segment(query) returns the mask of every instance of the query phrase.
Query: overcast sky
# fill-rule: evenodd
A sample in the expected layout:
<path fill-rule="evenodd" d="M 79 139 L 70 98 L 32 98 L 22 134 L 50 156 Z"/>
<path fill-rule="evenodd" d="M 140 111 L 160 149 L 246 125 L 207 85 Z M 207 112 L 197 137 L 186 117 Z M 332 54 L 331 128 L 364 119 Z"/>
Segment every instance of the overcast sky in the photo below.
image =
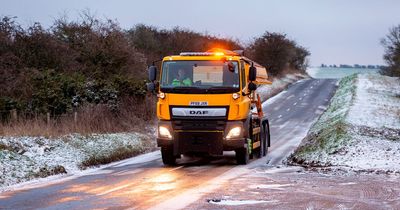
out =
<path fill-rule="evenodd" d="M 78 18 L 78 13 L 83 10 L 88 9 L 95 15 L 117 20 L 123 28 L 130 28 L 136 24 L 141 23 L 167 29 L 177 26 L 214 35 L 239 39 L 242 43 L 247 43 L 255 37 L 262 35 L 265 31 L 286 33 L 290 37 L 310 50 L 312 54 L 310 60 L 312 65 L 329 64 L 383 64 L 383 50 L 379 40 L 384 37 L 390 27 L 400 24 L 400 0 L 273 0 L 249 0 L 245 1 L 233 0 L 198 0 L 194 1 L 184 0 L 147 0 L 143 1 L 123 0 L 67 0 L 63 1 L 55 0 L 1 0 L 0 15 L 17 16 L 20 23 L 24 25 L 28 25 L 34 22 L 39 22 L 46 26 L 50 26 L 55 18 L 67 14 L 70 19 L 74 20 Z"/>

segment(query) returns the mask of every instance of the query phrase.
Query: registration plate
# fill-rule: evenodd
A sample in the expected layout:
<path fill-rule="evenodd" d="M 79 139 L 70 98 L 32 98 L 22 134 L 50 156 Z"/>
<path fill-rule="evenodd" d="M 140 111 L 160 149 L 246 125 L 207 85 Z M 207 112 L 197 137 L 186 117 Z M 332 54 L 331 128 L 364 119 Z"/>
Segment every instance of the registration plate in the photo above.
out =
<path fill-rule="evenodd" d="M 190 104 L 188 105 L 193 106 L 208 106 L 208 102 L 207 101 L 204 101 L 200 102 L 190 102 Z"/>

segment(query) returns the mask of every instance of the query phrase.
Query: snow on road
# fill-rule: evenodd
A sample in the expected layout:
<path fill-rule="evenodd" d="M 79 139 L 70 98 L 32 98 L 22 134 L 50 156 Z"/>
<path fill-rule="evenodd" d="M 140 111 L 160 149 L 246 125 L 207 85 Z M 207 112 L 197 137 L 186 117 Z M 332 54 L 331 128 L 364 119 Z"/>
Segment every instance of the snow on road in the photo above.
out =
<path fill-rule="evenodd" d="M 269 98 L 277 94 L 277 93 L 282 94 L 284 89 L 285 89 L 290 85 L 300 80 L 308 77 L 308 76 L 301 74 L 295 73 L 297 74 L 290 74 L 283 76 L 284 77 L 274 79 L 272 84 L 270 85 L 266 85 L 262 86 L 257 89 L 257 93 L 259 94 L 262 101 L 269 100 L 271 100 Z M 272 103 L 272 102 L 273 101 L 269 102 Z"/>
<path fill-rule="evenodd" d="M 269 201 L 265 200 L 230 200 L 220 199 L 222 200 L 216 199 L 214 199 L 209 201 L 210 204 L 223 205 L 229 206 L 246 205 L 258 204 L 270 202 L 278 202 L 280 201 L 274 200 Z"/>

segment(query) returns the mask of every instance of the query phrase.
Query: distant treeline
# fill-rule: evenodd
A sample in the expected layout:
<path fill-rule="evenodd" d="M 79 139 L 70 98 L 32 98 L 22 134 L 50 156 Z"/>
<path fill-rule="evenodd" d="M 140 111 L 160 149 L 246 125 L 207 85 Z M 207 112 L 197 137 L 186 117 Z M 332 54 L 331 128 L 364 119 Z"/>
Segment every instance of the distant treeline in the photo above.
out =
<path fill-rule="evenodd" d="M 145 98 L 146 67 L 153 61 L 160 59 L 164 56 L 178 53 L 182 51 L 205 51 L 214 47 L 219 47 L 229 49 L 245 49 L 245 54 L 268 68 L 273 76 L 278 76 L 287 69 L 304 72 L 307 64 L 306 59 L 309 53 L 306 49 L 298 45 L 283 34 L 267 32 L 246 47 L 235 40 L 198 33 L 186 29 L 176 28 L 169 30 L 161 30 L 154 27 L 143 25 L 137 25 L 127 30 L 122 29 L 114 20 L 101 20 L 88 14 L 84 13 L 79 21 L 72 21 L 62 18 L 56 20 L 52 26 L 45 30 L 40 23 L 36 23 L 26 28 L 22 27 L 15 18 L 2 17 L 0 23 L 0 107 L 1 121 L 7 121 L 10 117 L 10 111 L 15 110 L 27 117 L 37 116 L 48 112 L 53 116 L 58 116 L 83 106 L 101 104 L 118 113 L 124 98 L 129 98 L 141 103 Z"/>
<path fill-rule="evenodd" d="M 386 67 L 382 65 L 364 65 L 356 64 L 352 65 L 344 64 L 337 65 L 335 64 L 331 65 L 325 64 L 321 64 L 320 68 L 329 68 L 327 67 L 332 68 L 360 68 L 377 69 L 381 69 Z"/>

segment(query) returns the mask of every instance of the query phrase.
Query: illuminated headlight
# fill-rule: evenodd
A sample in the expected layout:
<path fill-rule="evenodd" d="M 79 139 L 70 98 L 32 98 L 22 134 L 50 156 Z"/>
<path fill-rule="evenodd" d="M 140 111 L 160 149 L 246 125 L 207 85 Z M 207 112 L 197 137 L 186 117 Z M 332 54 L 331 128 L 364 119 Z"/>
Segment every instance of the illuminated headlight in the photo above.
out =
<path fill-rule="evenodd" d="M 165 138 L 172 139 L 172 136 L 168 128 L 164 126 L 159 126 L 159 136 Z"/>
<path fill-rule="evenodd" d="M 238 93 L 233 93 L 233 95 L 232 96 L 234 100 L 238 99 L 240 96 Z"/>
<path fill-rule="evenodd" d="M 226 136 L 226 139 L 230 139 L 239 137 L 241 136 L 242 128 L 238 126 L 234 127 L 230 130 Z"/>

